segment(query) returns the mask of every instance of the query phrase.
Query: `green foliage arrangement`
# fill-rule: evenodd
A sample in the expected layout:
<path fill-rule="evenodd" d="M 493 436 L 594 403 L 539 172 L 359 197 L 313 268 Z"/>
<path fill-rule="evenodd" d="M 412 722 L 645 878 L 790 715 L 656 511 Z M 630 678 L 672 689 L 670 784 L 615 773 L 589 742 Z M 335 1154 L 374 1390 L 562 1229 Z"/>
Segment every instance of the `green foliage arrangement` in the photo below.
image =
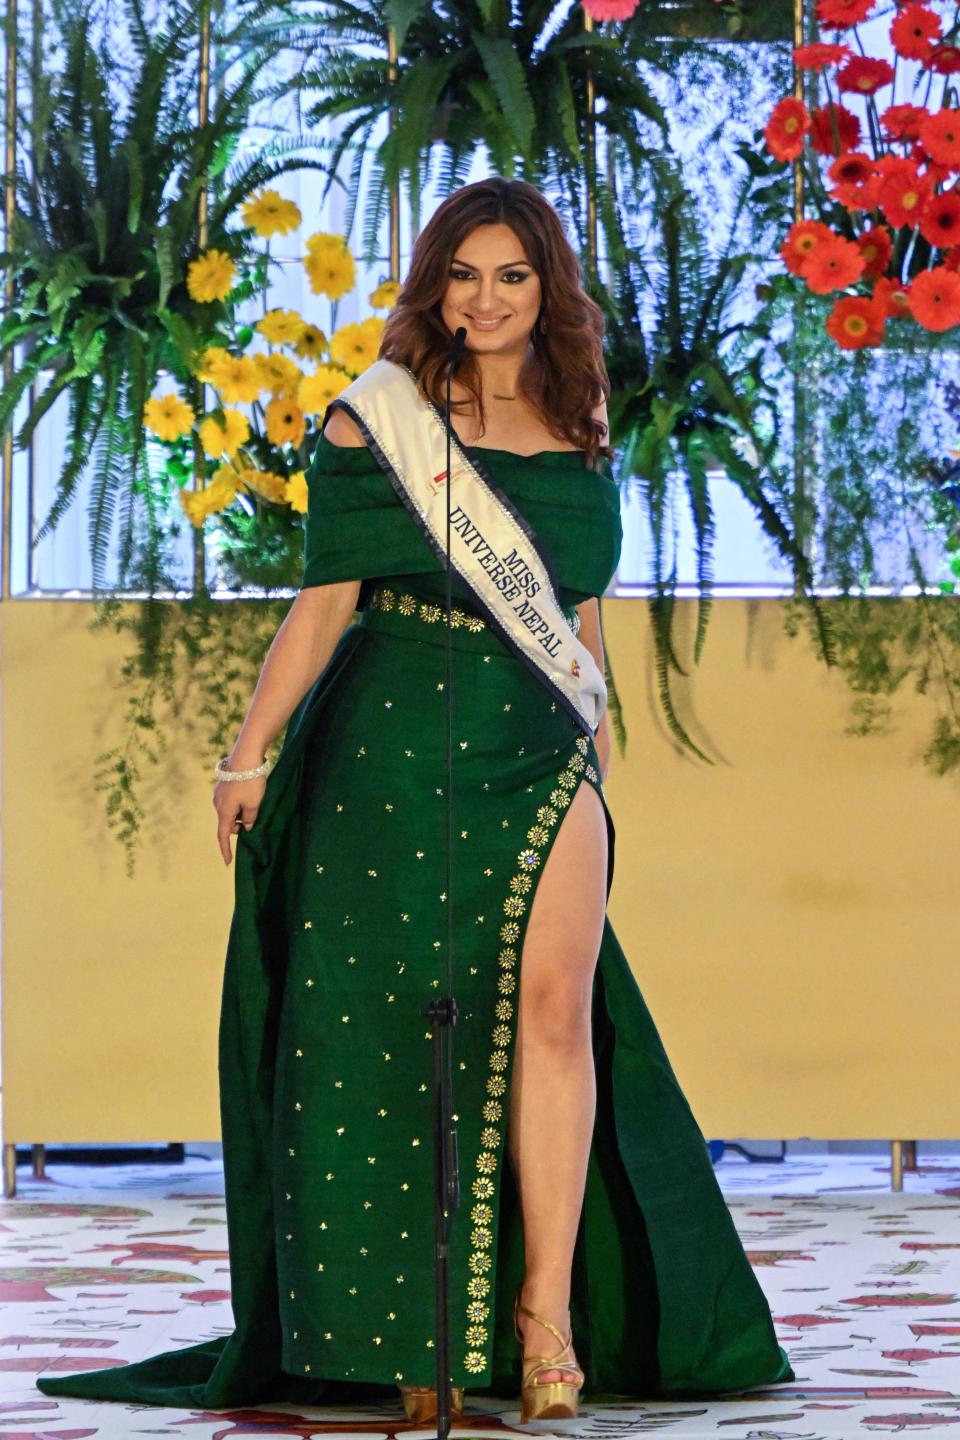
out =
<path fill-rule="evenodd" d="M 14 280 L 15 294 L 0 326 L 0 358 L 15 355 L 15 375 L 0 399 L 0 432 L 13 425 L 16 409 L 32 384 L 40 390 L 14 439 L 22 449 L 59 396 L 68 395 L 69 415 L 64 461 L 52 506 L 35 539 L 48 534 L 74 500 L 87 466 L 92 468 L 88 521 L 94 587 L 105 586 L 108 552 L 116 551 L 118 584 L 135 583 L 151 593 L 164 584 L 165 535 L 158 491 L 150 471 L 142 421 L 145 404 L 161 371 L 188 380 L 194 355 L 209 342 L 213 321 L 210 307 L 192 300 L 186 287 L 186 268 L 198 252 L 197 209 L 202 186 L 217 182 L 209 214 L 209 244 L 228 254 L 241 271 L 235 299 L 262 287 L 262 257 L 229 222 L 247 195 L 282 172 L 316 163 L 269 145 L 244 163 L 230 165 L 258 97 L 258 56 L 249 53 L 236 81 L 217 88 L 206 125 L 196 120 L 198 45 L 203 0 L 170 0 L 158 29 L 146 24 L 140 0 L 118 0 L 136 63 L 120 75 L 108 41 L 84 9 L 62 16 L 63 63 L 37 86 L 29 129 L 38 140 L 37 153 L 18 156 L 16 179 L 17 212 L 11 252 L 0 257 Z"/>
<path fill-rule="evenodd" d="M 258 42 L 302 52 L 307 58 L 294 83 L 308 124 L 336 118 L 345 122 L 330 159 L 331 178 L 349 154 L 346 232 L 352 231 L 362 181 L 369 168 L 370 184 L 362 222 L 365 259 L 377 253 L 392 185 L 406 188 L 415 230 L 420 224 L 422 194 L 439 154 L 438 185 L 444 195 L 464 182 L 476 154 L 485 148 L 492 170 L 509 178 L 517 174 L 551 192 L 576 226 L 585 249 L 583 173 L 587 125 L 587 74 L 589 70 L 604 127 L 617 137 L 624 153 L 640 165 L 648 147 L 641 133 L 645 120 L 664 133 L 667 118 L 636 61 L 644 55 L 654 63 L 663 46 L 643 34 L 585 32 L 581 7 L 574 5 L 557 26 L 553 2 L 541 0 L 512 5 L 489 0 L 435 7 L 424 0 L 373 0 L 361 7 L 348 0 L 332 0 L 311 18 L 265 0 L 244 15 L 243 30 Z M 396 80 L 392 80 L 387 56 L 388 28 L 395 27 L 397 50 Z M 374 131 L 391 111 L 398 121 L 377 147 L 370 142 Z"/>

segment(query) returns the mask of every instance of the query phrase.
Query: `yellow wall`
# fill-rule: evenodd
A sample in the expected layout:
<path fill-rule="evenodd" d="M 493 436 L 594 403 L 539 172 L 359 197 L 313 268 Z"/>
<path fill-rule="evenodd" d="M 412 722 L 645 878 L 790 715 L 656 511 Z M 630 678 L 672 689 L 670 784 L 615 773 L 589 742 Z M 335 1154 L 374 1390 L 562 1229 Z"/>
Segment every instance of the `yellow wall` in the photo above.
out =
<path fill-rule="evenodd" d="M 805 641 L 785 638 L 778 601 L 725 601 L 714 606 L 704 661 L 691 689 L 695 735 L 724 760 L 711 769 L 681 753 L 662 726 L 653 686 L 647 613 L 643 601 L 604 601 L 604 628 L 630 735 L 625 761 L 615 755 L 608 789 L 617 829 L 617 868 L 609 912 L 700 1124 L 708 1136 L 938 1138 L 960 1135 L 960 1070 L 953 1017 L 960 1011 L 960 969 L 955 962 L 957 782 L 933 779 L 922 763 L 930 709 L 913 695 L 898 701 L 891 735 L 865 740 L 844 736 L 849 700 L 843 679 L 819 666 Z M 216 1028 L 233 881 L 216 852 L 209 782 L 195 761 L 196 735 L 171 733 L 169 759 L 145 777 L 149 819 L 135 880 L 127 879 L 121 848 L 104 827 L 101 796 L 91 790 L 95 757 L 121 737 L 123 699 L 114 682 L 126 641 L 87 629 L 89 605 L 32 601 L 0 606 L 3 793 L 3 1138 L 7 1142 L 216 1140 Z"/>

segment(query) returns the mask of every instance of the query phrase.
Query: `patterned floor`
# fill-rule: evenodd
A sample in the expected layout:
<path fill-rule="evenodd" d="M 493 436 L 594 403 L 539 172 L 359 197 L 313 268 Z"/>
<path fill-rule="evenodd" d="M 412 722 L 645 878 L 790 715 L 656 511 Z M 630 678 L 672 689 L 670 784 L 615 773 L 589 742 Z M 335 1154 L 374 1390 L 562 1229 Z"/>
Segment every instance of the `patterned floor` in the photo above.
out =
<path fill-rule="evenodd" d="M 917 1171 L 906 1173 L 903 1193 L 893 1194 L 885 1155 L 791 1154 L 784 1163 L 753 1163 L 728 1149 L 716 1169 L 743 1241 L 770 1301 L 780 1340 L 791 1357 L 798 1383 L 707 1403 L 653 1401 L 615 1408 L 584 1404 L 575 1423 L 546 1422 L 518 1429 L 517 1401 L 467 1402 L 465 1421 L 451 1432 L 479 1439 L 512 1434 L 573 1435 L 605 1439 L 660 1430 L 682 1438 L 732 1434 L 739 1440 L 807 1440 L 960 1427 L 960 1155 L 921 1152 Z M 232 1330 L 221 1170 L 216 1159 L 190 1148 L 184 1165 L 53 1166 L 42 1181 L 20 1166 L 16 1199 L 0 1203 L 0 1221 L 5 1253 L 0 1272 L 5 1321 L 0 1338 L 0 1436 L 10 1440 L 112 1440 L 120 1436 L 157 1435 L 213 1440 L 242 1435 L 426 1437 L 434 1432 L 405 1426 L 398 1405 L 361 1412 L 275 1405 L 240 1411 L 187 1411 L 46 1397 L 34 1387 L 34 1376 L 128 1362 Z"/>

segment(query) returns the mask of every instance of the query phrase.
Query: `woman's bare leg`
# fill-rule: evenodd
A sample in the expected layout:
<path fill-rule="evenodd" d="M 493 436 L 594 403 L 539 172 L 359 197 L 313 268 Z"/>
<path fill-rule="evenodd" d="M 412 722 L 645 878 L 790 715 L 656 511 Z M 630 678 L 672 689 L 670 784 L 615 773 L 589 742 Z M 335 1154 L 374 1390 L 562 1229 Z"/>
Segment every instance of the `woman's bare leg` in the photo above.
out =
<path fill-rule="evenodd" d="M 590 783 L 583 780 L 563 817 L 537 888 L 523 944 L 516 1042 L 512 1070 L 507 1149 L 517 1182 L 524 1230 L 525 1272 L 521 1303 L 550 1319 L 563 1335 L 568 1334 L 572 1260 L 581 1211 L 595 1114 L 596 1088 L 591 1035 L 591 1005 L 593 977 L 600 946 L 606 906 L 607 832 L 602 802 Z M 543 1326 L 520 1315 L 526 1355 L 550 1355 L 558 1351 L 557 1339 Z M 561 1369 L 543 1371 L 539 1380 L 576 1380 L 575 1373 Z"/>

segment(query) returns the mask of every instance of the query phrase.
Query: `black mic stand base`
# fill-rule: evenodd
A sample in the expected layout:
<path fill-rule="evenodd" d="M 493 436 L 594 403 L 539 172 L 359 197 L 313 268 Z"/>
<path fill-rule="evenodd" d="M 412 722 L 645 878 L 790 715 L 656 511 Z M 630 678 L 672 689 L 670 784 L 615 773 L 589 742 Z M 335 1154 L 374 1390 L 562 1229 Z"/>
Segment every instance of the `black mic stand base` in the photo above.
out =
<path fill-rule="evenodd" d="M 452 996 L 433 997 L 420 1013 L 431 1022 L 434 1089 L 435 1250 L 435 1310 L 437 1369 L 437 1399 L 436 1432 L 438 1440 L 447 1440 L 452 1422 L 452 1389 L 449 1358 L 449 1243 L 451 1218 L 459 1203 L 459 1169 L 457 1131 L 452 1118 L 452 1028 L 457 1018 L 457 1004 Z"/>

